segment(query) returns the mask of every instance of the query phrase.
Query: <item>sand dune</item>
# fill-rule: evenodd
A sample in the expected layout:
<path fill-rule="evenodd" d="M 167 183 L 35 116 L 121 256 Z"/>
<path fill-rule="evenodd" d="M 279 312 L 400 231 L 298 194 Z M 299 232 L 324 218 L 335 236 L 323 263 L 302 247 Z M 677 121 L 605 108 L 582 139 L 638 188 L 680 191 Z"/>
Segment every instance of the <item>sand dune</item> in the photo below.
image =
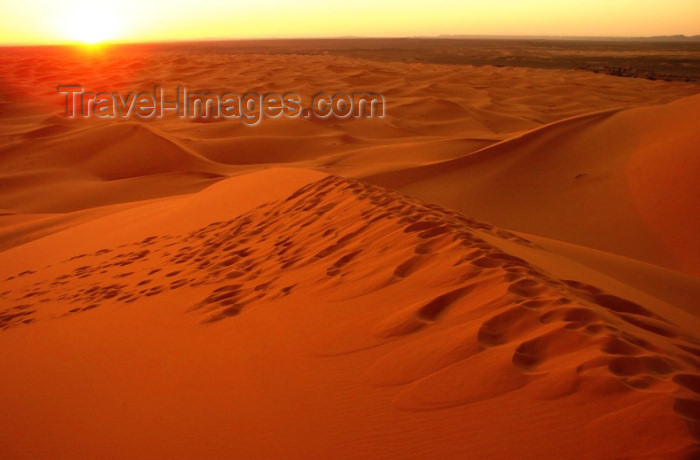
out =
<path fill-rule="evenodd" d="M 119 202 L 171 195 L 200 189 L 232 170 L 222 165 L 212 162 L 143 124 L 131 123 L 120 123 L 110 126 L 88 127 L 67 133 L 60 132 L 48 137 L 34 137 L 30 142 L 22 141 L 5 144 L 0 157 L 0 163 L 3 173 L 1 204 L 6 207 L 23 212 L 63 212 Z M 144 182 L 145 176 L 153 176 Z M 164 176 L 160 180 L 156 176 Z"/>
<path fill-rule="evenodd" d="M 559 259 L 521 237 L 450 211 L 355 181 L 330 176 L 319 181 L 291 169 L 246 175 L 248 189 L 262 190 L 268 181 L 313 181 L 285 198 L 251 209 L 253 202 L 236 210 L 225 207 L 231 187 L 241 187 L 236 178 L 183 200 L 195 206 L 208 202 L 211 221 L 172 225 L 190 213 L 184 201 L 162 217 L 137 208 L 102 218 L 5 252 L 3 303 L 15 305 L 2 312 L 3 374 L 3 406 L 25 414 L 1 435 L 8 454 L 46 454 L 45 448 L 107 456 L 115 449 L 145 448 L 146 455 L 221 455 L 233 451 L 252 456 L 300 453 L 299 448 L 356 458 L 376 451 L 379 432 L 386 455 L 412 454 L 502 456 L 516 443 L 528 442 L 527 457 L 556 452 L 567 457 L 586 447 L 595 456 L 680 455 L 692 446 L 691 430 L 697 430 L 697 342 L 692 336 L 700 321 L 694 316 L 565 259 Z M 36 267 L 26 262 L 33 251 L 45 251 L 46 245 L 60 248 Z M 89 252 L 81 240 L 104 228 L 101 248 Z M 300 423 L 281 426 L 268 416 L 272 410 Z M 177 438 L 183 442 L 139 444 L 144 436 L 156 441 Z M 50 373 L 51 385 L 35 380 L 39 373 Z M 262 425 L 272 438 L 259 444 Z M 463 436 L 453 436 L 456 422 Z M 33 404 L 40 391 L 43 405 Z M 507 432 L 511 443 L 500 442 Z M 542 414 L 563 414 L 557 419 Z"/>
<path fill-rule="evenodd" d="M 700 172 L 700 159 L 697 155 L 697 147 L 700 143 L 700 97 L 695 96 L 663 106 L 596 113 L 557 122 L 453 160 L 371 176 L 367 180 L 403 191 L 509 228 L 576 243 L 640 259 L 696 275 L 700 274 L 700 223 L 699 214 L 700 190 L 694 183 Z"/>
<path fill-rule="evenodd" d="M 0 383 L 0 458 L 692 458 L 700 453 L 700 240 L 697 144 L 700 101 L 695 84 L 618 78 L 578 71 L 373 62 L 331 55 L 240 55 L 195 48 L 189 56 L 168 48 L 138 48 L 92 55 L 38 49 L 0 56 Z M 254 129 L 235 121 L 207 122 L 169 118 L 145 122 L 69 119 L 62 115 L 56 85 L 77 81 L 95 90 L 150 90 L 149 86 L 186 84 L 201 90 L 381 91 L 389 102 L 386 118 L 370 120 L 267 120 Z"/>

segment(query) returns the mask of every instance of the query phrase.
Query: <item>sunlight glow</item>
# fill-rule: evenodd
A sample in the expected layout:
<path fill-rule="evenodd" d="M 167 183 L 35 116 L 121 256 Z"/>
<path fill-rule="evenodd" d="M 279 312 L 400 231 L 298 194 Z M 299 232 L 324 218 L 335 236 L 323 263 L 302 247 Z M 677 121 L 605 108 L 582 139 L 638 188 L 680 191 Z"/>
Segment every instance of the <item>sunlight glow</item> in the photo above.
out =
<path fill-rule="evenodd" d="M 86 44 L 182 40 L 254 38 L 368 36 L 375 37 L 404 36 L 432 36 L 448 34 L 521 36 L 645 36 L 683 34 L 690 35 L 700 34 L 700 2 L 696 0 L 646 0 L 642 8 L 638 0 L 447 0 L 332 0 L 258 0 L 251 2 L 224 0 L 17 0 L 5 2 L 0 19 L 0 44 L 21 43 L 75 43 Z"/>
<path fill-rule="evenodd" d="M 93 2 L 79 5 L 66 11 L 66 14 L 57 18 L 58 23 L 57 28 L 59 32 L 65 39 L 86 45 L 95 45 L 120 38 L 123 33 L 124 26 L 124 22 L 117 12 L 104 3 Z"/>

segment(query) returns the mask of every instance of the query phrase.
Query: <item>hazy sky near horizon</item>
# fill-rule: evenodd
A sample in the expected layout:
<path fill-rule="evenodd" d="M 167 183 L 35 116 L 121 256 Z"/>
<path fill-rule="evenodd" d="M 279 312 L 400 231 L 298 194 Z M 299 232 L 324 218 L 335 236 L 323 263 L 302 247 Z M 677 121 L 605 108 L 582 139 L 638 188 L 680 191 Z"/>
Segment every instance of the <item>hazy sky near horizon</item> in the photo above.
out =
<path fill-rule="evenodd" d="M 233 0 L 14 0 L 4 3 L 0 17 L 0 43 L 40 43 L 122 41 L 149 41 L 232 38 L 343 36 L 402 36 L 447 34 L 512 35 L 616 36 L 640 36 L 682 34 L 691 35 L 700 34 L 700 1 L 696 0 L 366 0 L 257 0 L 244 2 Z"/>

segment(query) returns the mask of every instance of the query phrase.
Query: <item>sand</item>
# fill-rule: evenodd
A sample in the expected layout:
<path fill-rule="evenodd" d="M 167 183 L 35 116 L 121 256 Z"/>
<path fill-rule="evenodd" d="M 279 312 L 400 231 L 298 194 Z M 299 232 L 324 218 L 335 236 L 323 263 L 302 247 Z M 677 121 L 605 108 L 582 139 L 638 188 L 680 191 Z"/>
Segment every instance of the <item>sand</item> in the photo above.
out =
<path fill-rule="evenodd" d="M 0 458 L 687 458 L 697 454 L 700 437 L 700 187 L 698 88 L 696 84 L 624 78 L 571 70 L 379 62 L 329 55 L 243 55 L 195 48 L 188 54 L 155 47 L 87 54 L 39 48 L 0 56 L 0 406 Z M 155 83 L 212 90 L 261 89 L 299 92 L 372 90 L 383 92 L 389 102 L 384 120 L 267 120 L 254 129 L 235 122 L 69 120 L 62 116 L 56 85 L 79 81 L 89 89 L 147 89 Z"/>

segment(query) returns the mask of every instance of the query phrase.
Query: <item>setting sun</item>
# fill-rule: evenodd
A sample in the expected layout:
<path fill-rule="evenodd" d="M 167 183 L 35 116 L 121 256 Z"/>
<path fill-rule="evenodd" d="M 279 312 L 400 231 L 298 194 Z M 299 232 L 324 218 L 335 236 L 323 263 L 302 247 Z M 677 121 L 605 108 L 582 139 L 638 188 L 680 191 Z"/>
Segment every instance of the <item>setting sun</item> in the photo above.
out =
<path fill-rule="evenodd" d="M 57 25 L 58 31 L 65 39 L 87 45 L 93 45 L 120 38 L 123 31 L 123 20 L 115 11 L 106 4 L 94 4 L 86 3 L 70 9 L 67 13 L 60 18 Z"/>

